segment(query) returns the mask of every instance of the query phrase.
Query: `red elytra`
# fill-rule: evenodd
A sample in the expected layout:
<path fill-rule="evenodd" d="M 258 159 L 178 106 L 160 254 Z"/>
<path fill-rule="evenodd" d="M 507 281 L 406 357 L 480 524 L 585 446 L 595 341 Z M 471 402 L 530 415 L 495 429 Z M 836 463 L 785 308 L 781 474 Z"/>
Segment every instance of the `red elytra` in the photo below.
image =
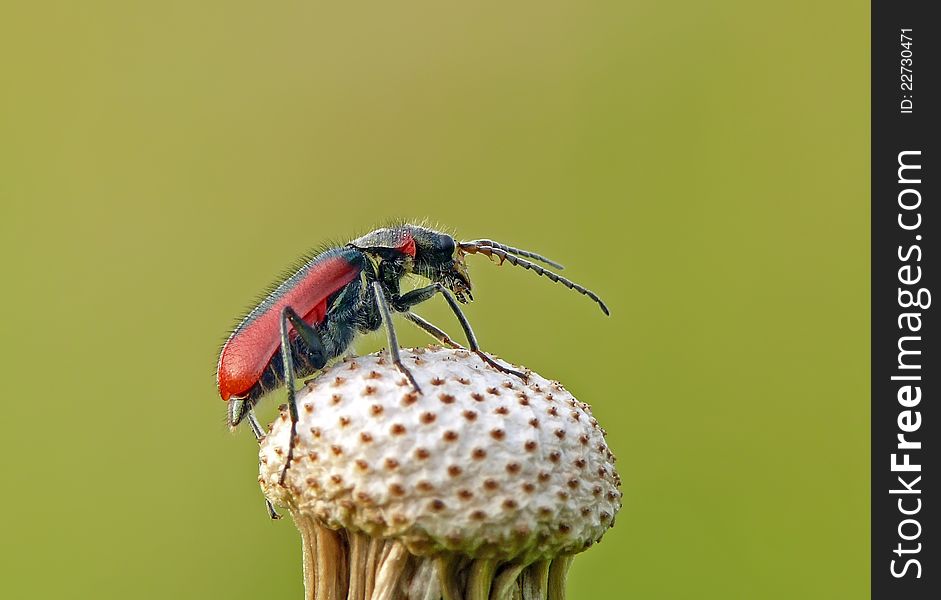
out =
<path fill-rule="evenodd" d="M 361 269 L 341 256 L 333 256 L 322 259 L 310 266 L 306 274 L 246 326 L 237 330 L 227 341 L 220 355 L 217 370 L 217 381 L 220 395 L 223 400 L 245 393 L 256 384 L 280 345 L 280 320 L 283 307 L 290 306 L 310 324 L 317 324 L 323 321 L 327 309 L 326 302 L 330 295 L 349 283 L 359 275 Z M 414 241 L 410 237 L 411 255 L 414 255 Z"/>

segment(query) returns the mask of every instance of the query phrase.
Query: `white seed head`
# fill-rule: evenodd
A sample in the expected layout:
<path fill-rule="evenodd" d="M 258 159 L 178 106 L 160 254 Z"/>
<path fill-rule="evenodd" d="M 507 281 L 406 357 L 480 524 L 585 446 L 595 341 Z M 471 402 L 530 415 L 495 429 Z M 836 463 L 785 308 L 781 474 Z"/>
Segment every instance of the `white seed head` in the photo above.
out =
<path fill-rule="evenodd" d="M 260 483 L 271 502 L 322 523 L 326 527 L 397 541 L 417 556 L 452 553 L 472 558 L 533 561 L 579 552 L 599 540 L 612 523 L 621 505 L 620 480 L 602 430 L 587 404 L 578 401 L 558 383 L 529 372 L 528 381 L 500 372 L 465 350 L 403 349 L 403 360 L 423 392 L 417 395 L 384 354 L 347 359 L 326 371 L 297 395 L 299 421 L 293 461 L 283 486 L 277 483 L 287 455 L 290 418 L 284 409 L 261 446 Z"/>

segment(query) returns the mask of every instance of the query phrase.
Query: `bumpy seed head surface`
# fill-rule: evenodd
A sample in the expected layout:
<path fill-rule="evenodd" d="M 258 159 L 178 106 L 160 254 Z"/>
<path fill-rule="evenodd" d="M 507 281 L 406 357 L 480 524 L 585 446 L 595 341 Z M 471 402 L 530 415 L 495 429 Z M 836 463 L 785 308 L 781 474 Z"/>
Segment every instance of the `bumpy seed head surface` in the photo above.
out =
<path fill-rule="evenodd" d="M 269 499 L 302 515 L 311 516 L 328 527 L 399 540 L 417 556 L 450 551 L 471 557 L 538 559 L 579 552 L 600 539 L 621 506 L 620 480 L 602 430 L 587 404 L 578 401 L 558 383 L 529 372 L 528 382 L 495 370 L 467 351 L 434 348 L 403 350 L 403 359 L 424 393 L 416 394 L 383 353 L 348 359 L 333 366 L 298 394 L 299 424 L 293 462 L 283 487 L 277 482 L 287 454 L 290 419 L 284 409 L 261 446 L 260 483 Z"/>

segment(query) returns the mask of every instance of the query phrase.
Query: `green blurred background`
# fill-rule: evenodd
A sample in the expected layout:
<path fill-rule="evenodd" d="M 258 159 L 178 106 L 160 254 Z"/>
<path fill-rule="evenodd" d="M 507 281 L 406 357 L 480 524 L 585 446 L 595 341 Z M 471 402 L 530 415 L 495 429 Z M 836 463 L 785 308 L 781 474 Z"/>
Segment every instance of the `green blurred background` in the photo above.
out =
<path fill-rule="evenodd" d="M 866 2 L 441 2 L 358 4 L 163 0 L 159 2 L 4 2 L 0 11 L 0 237 L 3 262 L 3 521 L 0 587 L 8 598 L 300 598 L 299 538 L 290 522 L 268 522 L 255 479 L 255 444 L 249 432 L 228 433 L 212 377 L 218 348 L 241 311 L 298 255 L 328 239 L 346 239 L 392 217 L 427 218 L 465 237 L 487 236 L 547 253 L 607 300 L 614 314 L 607 320 L 589 301 L 530 274 L 471 258 L 477 301 L 467 311 L 485 347 L 566 383 L 605 424 L 625 483 L 625 507 L 605 540 L 576 560 L 569 586 L 571 598 L 859 598 L 868 594 L 869 486 L 869 14 Z M 456 334 L 459 330 L 441 301 L 419 311 Z M 405 344 L 425 344 L 425 336 L 401 325 Z M 359 343 L 360 353 L 382 347 L 376 335 Z M 266 401 L 266 418 L 282 399 Z"/>

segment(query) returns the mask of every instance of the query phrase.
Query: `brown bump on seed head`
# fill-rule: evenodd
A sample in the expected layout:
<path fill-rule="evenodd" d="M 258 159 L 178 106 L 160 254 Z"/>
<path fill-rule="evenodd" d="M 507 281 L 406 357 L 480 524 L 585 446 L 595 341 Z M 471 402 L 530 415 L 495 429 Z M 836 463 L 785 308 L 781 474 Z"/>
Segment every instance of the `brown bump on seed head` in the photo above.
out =
<path fill-rule="evenodd" d="M 580 458 L 574 461 L 574 465 L 578 468 L 580 468 L 580 469 L 585 467 L 587 463 L 584 459 Z"/>
<path fill-rule="evenodd" d="M 568 500 L 569 495 L 567 494 L 569 493 L 562 491 L 558 491 L 557 495 L 560 500 L 564 501 Z"/>
<path fill-rule="evenodd" d="M 589 439 L 587 435 L 582 435 L 579 437 L 579 441 L 582 446 L 587 445 L 589 441 Z"/>
<path fill-rule="evenodd" d="M 557 438 L 561 440 L 565 438 L 566 433 L 564 429 L 559 429 L 554 432 L 554 433 Z"/>
<path fill-rule="evenodd" d="M 338 474 L 333 474 L 335 475 L 331 475 L 330 479 L 334 484 L 338 485 L 342 484 L 343 480 L 342 476 Z"/>
<path fill-rule="evenodd" d="M 572 419 L 576 421 L 579 421 L 580 417 L 580 414 L 576 411 L 572 411 L 571 414 Z"/>
<path fill-rule="evenodd" d="M 561 457 L 561 453 L 557 451 L 554 451 L 549 454 L 549 460 L 554 463 L 558 463 Z"/>
<path fill-rule="evenodd" d="M 499 486 L 498 482 L 493 479 L 486 479 L 483 483 L 485 490 L 491 491 L 496 490 Z"/>
<path fill-rule="evenodd" d="M 430 453 L 427 449 L 423 448 L 417 448 L 414 452 L 415 457 L 420 460 L 424 460 L 429 459 Z"/>
<path fill-rule="evenodd" d="M 495 387 L 489 387 L 486 392 L 492 395 L 500 395 L 500 394 L 499 390 Z"/>
<path fill-rule="evenodd" d="M 339 423 L 340 427 L 345 427 L 349 425 L 351 421 L 351 419 L 347 416 L 340 416 L 339 419 Z"/>
<path fill-rule="evenodd" d="M 606 494 L 607 499 L 612 501 L 618 498 L 619 496 L 616 492 L 610 491 Z"/>
<path fill-rule="evenodd" d="M 599 516 L 602 523 L 603 522 L 607 522 L 611 518 L 610 514 L 606 511 L 602 511 Z"/>
<path fill-rule="evenodd" d="M 511 381 L 507 380 L 502 383 L 503 388 L 512 389 L 515 387 Z"/>
<path fill-rule="evenodd" d="M 480 521 L 486 520 L 487 516 L 486 512 L 479 510 L 474 510 L 470 515 L 471 520 Z"/>
<path fill-rule="evenodd" d="M 307 486 L 313 488 L 316 486 L 317 482 L 315 478 L 313 477 L 308 477 L 306 480 Z"/>
<path fill-rule="evenodd" d="M 530 528 L 525 525 L 518 525 L 514 530 L 514 535 L 519 538 L 525 538 L 529 536 L 531 532 Z"/>
<path fill-rule="evenodd" d="M 601 486 L 594 486 L 592 490 L 592 494 L 596 496 L 597 496 L 601 495 L 602 491 L 603 491 Z"/>
<path fill-rule="evenodd" d="M 578 487 L 579 485 L 579 480 L 574 478 L 568 481 L 567 484 L 569 488 L 574 489 Z"/>
<path fill-rule="evenodd" d="M 444 379 L 440 377 L 435 377 L 431 379 L 431 384 L 435 386 L 439 386 L 445 383 Z"/>
<path fill-rule="evenodd" d="M 403 387 L 409 385 L 409 381 L 405 378 L 404 377 L 398 381 L 396 385 L 400 387 Z"/>
<path fill-rule="evenodd" d="M 521 465 L 518 463 L 508 463 L 506 466 L 506 471 L 510 474 L 514 475 L 519 473 L 521 469 Z"/>
<path fill-rule="evenodd" d="M 473 399 L 478 402 L 482 402 L 484 400 L 484 396 L 481 394 L 475 392 L 471 394 L 472 399 Z"/>
<path fill-rule="evenodd" d="M 466 489 L 462 489 L 458 491 L 458 497 L 464 501 L 468 501 L 472 499 L 474 495 L 472 491 Z"/>
<path fill-rule="evenodd" d="M 353 360 L 349 361 L 349 370 L 355 370 L 358 368 L 358 364 L 354 361 L 356 360 Z"/>
<path fill-rule="evenodd" d="M 459 436 L 458 433 L 452 430 L 448 430 L 443 433 L 442 437 L 444 441 L 449 442 L 453 442 L 457 440 Z"/>
<path fill-rule="evenodd" d="M 517 508 L 518 504 L 515 500 L 509 498 L 504 500 L 502 504 L 503 508 L 510 510 Z"/>
<path fill-rule="evenodd" d="M 547 472 L 542 471 L 538 475 L 538 479 L 540 482 L 544 482 L 548 481 L 551 477 L 551 475 Z"/>
<path fill-rule="evenodd" d="M 452 465 L 448 467 L 448 473 L 451 477 L 455 477 L 459 476 L 462 472 L 462 468 L 457 465 Z"/>
<path fill-rule="evenodd" d="M 339 456 L 343 454 L 343 450 L 341 446 L 337 445 L 331 445 L 331 450 L 334 455 Z"/>
<path fill-rule="evenodd" d="M 571 528 L 568 524 L 562 523 L 558 526 L 559 531 L 564 534 L 569 532 Z"/>
<path fill-rule="evenodd" d="M 431 424 L 436 420 L 437 416 L 434 412 L 426 412 L 421 415 L 420 419 L 423 424 Z"/>
<path fill-rule="evenodd" d="M 395 470 L 400 464 L 398 460 L 391 457 L 387 457 L 384 462 L 385 468 L 388 470 Z"/>
<path fill-rule="evenodd" d="M 369 443 L 373 441 L 373 437 L 370 433 L 366 432 L 361 432 L 360 434 L 360 438 L 363 443 Z"/>
<path fill-rule="evenodd" d="M 309 414 L 312 413 L 314 408 L 312 404 L 308 403 L 307 402 L 304 406 L 305 411 Z"/>
<path fill-rule="evenodd" d="M 334 406 L 335 405 L 339 404 L 342 400 L 342 396 L 339 394 L 333 394 L 331 397 L 331 402 Z"/>
<path fill-rule="evenodd" d="M 418 399 L 418 393 L 412 391 L 405 394 L 402 399 L 402 405 L 407 406 L 414 404 Z"/>
<path fill-rule="evenodd" d="M 445 509 L 446 505 L 442 500 L 438 499 L 433 499 L 429 504 L 429 506 L 432 511 L 439 512 Z"/>
<path fill-rule="evenodd" d="M 493 439 L 498 440 L 503 440 L 505 437 L 505 430 L 497 428 L 490 431 L 490 435 Z"/>
<path fill-rule="evenodd" d="M 539 426 L 539 421 L 537 418 L 533 418 L 529 420 L 529 424 L 534 428 L 538 428 Z"/>
<path fill-rule="evenodd" d="M 367 462 L 361 459 L 357 459 L 355 463 L 358 469 L 362 471 L 367 471 L 369 467 Z"/>
<path fill-rule="evenodd" d="M 363 394 L 365 396 L 369 396 L 373 395 L 376 391 L 376 390 L 375 386 L 368 385 L 364 387 Z"/>
<path fill-rule="evenodd" d="M 449 394 L 442 393 L 439 397 L 440 401 L 445 404 L 453 404 L 456 399 L 453 395 Z"/>
<path fill-rule="evenodd" d="M 337 376 L 334 380 L 332 384 L 334 387 L 338 387 L 342 385 L 345 381 L 344 377 Z"/>
<path fill-rule="evenodd" d="M 527 440 L 529 441 L 525 442 L 524 447 L 527 452 L 532 452 L 537 448 L 538 444 L 533 440 Z"/>
<path fill-rule="evenodd" d="M 529 482 L 525 482 L 522 486 L 523 490 L 527 493 L 532 493 L 535 489 L 535 485 Z"/>
<path fill-rule="evenodd" d="M 463 412 L 463 414 L 464 418 L 468 421 L 472 421 L 476 420 L 477 416 L 476 412 L 471 410 L 467 410 Z"/>
<path fill-rule="evenodd" d="M 402 525 L 407 524 L 408 520 L 407 516 L 401 513 L 394 513 L 392 516 L 392 522 L 397 525 Z"/>
<path fill-rule="evenodd" d="M 416 484 L 416 488 L 420 491 L 425 492 L 429 492 L 433 490 L 434 486 L 429 481 L 425 480 L 421 480 Z"/>
<path fill-rule="evenodd" d="M 370 408 L 370 412 L 372 416 L 380 416 L 384 411 L 384 407 L 380 404 L 373 404 Z"/>
<path fill-rule="evenodd" d="M 310 432 L 314 438 L 320 438 L 322 433 L 320 428 L 316 427 L 310 427 Z"/>
<path fill-rule="evenodd" d="M 591 512 L 591 508 L 589 507 L 583 507 L 580 512 L 582 516 L 588 516 Z"/>
<path fill-rule="evenodd" d="M 379 379 L 383 376 L 377 371 L 373 370 L 367 375 L 367 379 Z"/>
<path fill-rule="evenodd" d="M 406 491 L 402 485 L 395 483 L 389 485 L 388 489 L 390 494 L 393 496 L 401 496 L 405 495 Z"/>
<path fill-rule="evenodd" d="M 493 411 L 497 414 L 502 415 L 507 415 L 509 412 L 508 408 L 504 407 L 506 406 L 500 406 L 502 407 L 498 407 Z"/>
<path fill-rule="evenodd" d="M 385 365 L 386 363 L 385 358 L 381 356 L 380 355 L 377 359 L 377 364 L 380 365 Z"/>
<path fill-rule="evenodd" d="M 558 416 L 558 412 L 556 408 L 557 407 L 550 407 L 547 411 L 548 414 L 552 416 Z"/>
<path fill-rule="evenodd" d="M 308 460 L 312 462 L 316 462 L 317 461 L 319 457 L 318 453 L 314 451 L 309 451 L 307 457 L 308 455 Z"/>
<path fill-rule="evenodd" d="M 405 426 L 399 423 L 394 423 L 390 428 L 391 434 L 396 436 L 405 434 L 406 430 Z"/>
<path fill-rule="evenodd" d="M 457 381 L 463 385 L 468 385 L 470 384 L 470 380 L 466 378 L 462 377 L 458 377 L 460 378 L 457 378 Z"/>
<path fill-rule="evenodd" d="M 487 454 L 486 450 L 482 448 L 475 448 L 472 452 L 472 457 L 476 460 L 481 460 L 485 458 Z"/>

